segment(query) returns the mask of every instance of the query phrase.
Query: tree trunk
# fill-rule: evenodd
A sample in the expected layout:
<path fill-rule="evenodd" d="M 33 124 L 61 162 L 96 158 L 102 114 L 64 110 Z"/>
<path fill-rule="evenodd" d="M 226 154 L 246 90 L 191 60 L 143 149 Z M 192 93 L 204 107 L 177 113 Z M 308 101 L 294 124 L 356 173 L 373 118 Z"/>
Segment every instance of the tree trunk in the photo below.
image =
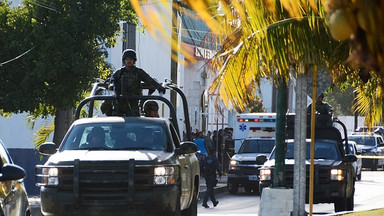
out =
<path fill-rule="evenodd" d="M 302 216 L 307 215 L 305 211 L 306 187 L 306 145 L 307 111 L 307 75 L 303 75 L 300 73 L 298 73 L 296 81 L 296 98 L 295 115 L 294 140 L 295 138 L 294 155 L 295 160 L 294 167 L 294 172 L 293 205 L 293 209 L 292 216 Z M 301 72 L 306 70 L 301 64 Z"/>
<path fill-rule="evenodd" d="M 273 187 L 285 187 L 285 180 L 284 176 L 285 170 L 285 141 L 286 129 L 285 131 L 286 123 L 287 101 L 287 85 L 285 80 L 282 77 L 280 81 L 277 88 L 276 113 L 276 135 L 275 146 L 276 144 L 275 151 L 275 166 L 273 183 Z"/>
<path fill-rule="evenodd" d="M 72 123 L 73 113 L 73 109 L 59 108 L 57 108 L 54 121 L 55 127 L 53 141 L 55 143 L 56 147 L 59 147 L 63 138 L 68 130 Z"/>

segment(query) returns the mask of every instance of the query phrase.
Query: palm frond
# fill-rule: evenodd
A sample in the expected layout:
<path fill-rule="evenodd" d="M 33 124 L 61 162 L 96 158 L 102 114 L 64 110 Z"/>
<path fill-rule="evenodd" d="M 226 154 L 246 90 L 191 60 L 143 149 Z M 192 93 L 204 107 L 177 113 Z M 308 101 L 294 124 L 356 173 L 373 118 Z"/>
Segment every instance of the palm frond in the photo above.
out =
<path fill-rule="evenodd" d="M 6 118 L 8 118 L 12 116 L 12 113 L 4 112 L 1 108 L 0 110 L 0 116 Z"/>
<path fill-rule="evenodd" d="M 54 121 L 52 120 L 53 121 L 49 122 L 46 124 L 41 125 L 34 135 L 33 137 L 35 148 L 38 149 L 40 145 L 47 141 L 47 138 L 48 140 L 50 134 L 54 131 L 55 125 L 54 126 Z"/>
<path fill-rule="evenodd" d="M 365 122 L 364 120 L 365 125 L 369 126 L 373 126 L 381 122 L 382 118 L 383 106 L 383 89 L 377 80 L 377 76 L 370 79 L 374 82 L 369 82 L 357 86 L 356 91 L 357 95 L 355 99 L 355 103 L 353 107 L 356 111 L 365 116 Z"/>

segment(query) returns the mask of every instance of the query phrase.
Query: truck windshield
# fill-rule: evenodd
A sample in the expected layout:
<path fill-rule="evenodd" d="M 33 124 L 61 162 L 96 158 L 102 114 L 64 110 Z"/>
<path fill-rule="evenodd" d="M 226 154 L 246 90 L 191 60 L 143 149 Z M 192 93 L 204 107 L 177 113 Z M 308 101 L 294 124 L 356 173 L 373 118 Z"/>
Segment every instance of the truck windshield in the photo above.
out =
<path fill-rule="evenodd" d="M 165 131 L 161 125 L 147 125 L 143 123 L 132 123 L 128 124 L 116 123 L 99 123 L 95 124 L 75 125 L 69 132 L 59 150 L 136 150 L 140 149 L 151 150 L 156 150 L 163 151 L 167 149 L 168 142 L 167 135 Z"/>
<path fill-rule="evenodd" d="M 244 140 L 244 141 L 238 152 L 239 153 L 267 153 L 267 154 L 271 153 L 272 150 L 275 144 L 275 140 L 272 139 L 268 140 L 259 139 L 256 139 L 252 140 Z"/>
<path fill-rule="evenodd" d="M 332 141 L 326 141 L 316 140 L 315 143 L 315 154 L 314 158 L 316 159 L 333 160 L 341 160 L 341 157 L 337 147 L 337 143 Z M 285 157 L 287 159 L 294 159 L 294 142 L 288 142 L 287 145 L 287 151 Z M 306 159 L 309 160 L 310 158 L 310 142 L 307 142 L 306 149 Z M 275 156 L 274 151 L 270 158 L 274 159 L 276 157 Z"/>
<path fill-rule="evenodd" d="M 374 146 L 375 144 L 375 139 L 372 135 L 372 137 L 368 136 L 351 136 L 347 138 L 349 139 L 348 140 L 354 141 L 359 145 Z"/>

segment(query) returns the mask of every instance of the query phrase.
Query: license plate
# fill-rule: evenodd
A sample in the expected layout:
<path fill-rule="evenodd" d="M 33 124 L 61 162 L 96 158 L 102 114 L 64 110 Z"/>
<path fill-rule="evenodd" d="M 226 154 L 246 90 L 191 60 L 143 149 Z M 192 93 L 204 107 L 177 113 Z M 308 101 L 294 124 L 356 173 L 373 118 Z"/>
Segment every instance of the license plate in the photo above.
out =
<path fill-rule="evenodd" d="M 250 181 L 257 181 L 258 180 L 258 176 L 256 175 L 250 175 L 249 178 Z"/>

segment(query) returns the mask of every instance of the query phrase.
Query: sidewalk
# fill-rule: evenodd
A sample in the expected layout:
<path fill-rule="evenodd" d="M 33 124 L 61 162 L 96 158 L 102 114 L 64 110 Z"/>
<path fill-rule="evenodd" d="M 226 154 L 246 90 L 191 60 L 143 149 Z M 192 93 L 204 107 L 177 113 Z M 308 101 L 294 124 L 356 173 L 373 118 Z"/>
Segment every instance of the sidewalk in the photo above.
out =
<path fill-rule="evenodd" d="M 225 192 L 227 191 L 227 180 L 228 176 L 224 175 L 219 180 L 217 186 L 214 188 L 215 194 Z M 206 192 L 206 185 L 205 180 L 202 176 L 200 179 L 200 190 L 199 199 L 203 199 Z"/>

